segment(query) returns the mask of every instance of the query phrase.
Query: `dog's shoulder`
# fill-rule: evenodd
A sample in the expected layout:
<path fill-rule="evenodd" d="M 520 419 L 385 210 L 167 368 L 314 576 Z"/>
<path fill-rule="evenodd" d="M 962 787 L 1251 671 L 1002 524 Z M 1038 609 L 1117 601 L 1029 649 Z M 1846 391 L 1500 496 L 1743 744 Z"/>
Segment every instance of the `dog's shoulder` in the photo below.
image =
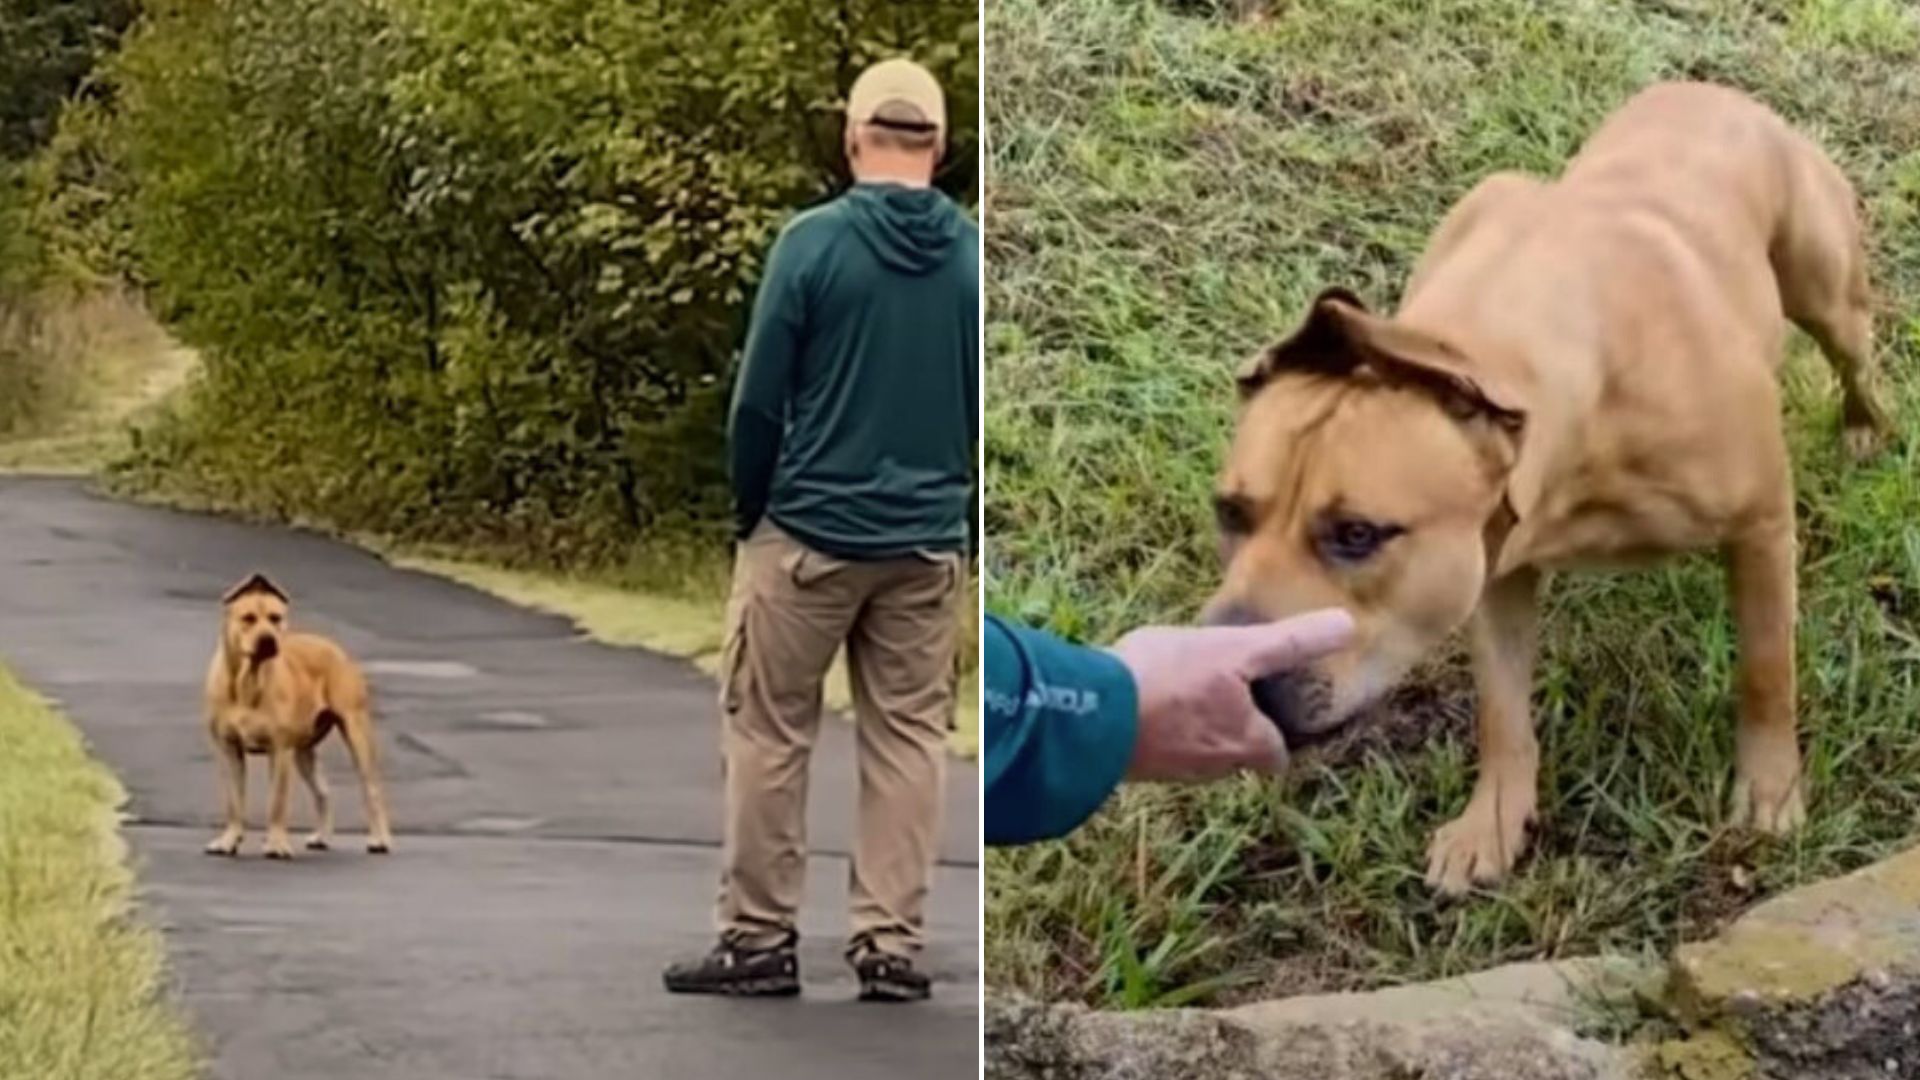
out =
<path fill-rule="evenodd" d="M 232 700 L 234 696 L 233 689 L 232 666 L 228 661 L 224 644 L 217 644 L 210 659 L 204 685 L 204 695 L 209 706 L 213 707 Z"/>

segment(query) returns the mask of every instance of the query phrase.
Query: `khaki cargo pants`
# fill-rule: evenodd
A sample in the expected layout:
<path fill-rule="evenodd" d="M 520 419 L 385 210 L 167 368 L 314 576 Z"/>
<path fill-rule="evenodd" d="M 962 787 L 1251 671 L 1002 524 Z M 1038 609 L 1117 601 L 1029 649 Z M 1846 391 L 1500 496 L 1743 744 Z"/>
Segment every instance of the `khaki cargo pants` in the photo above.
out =
<path fill-rule="evenodd" d="M 726 816 L 718 920 L 720 930 L 756 947 L 772 944 L 795 926 L 806 874 L 805 831 L 809 758 L 820 723 L 823 680 L 840 645 L 845 644 L 857 721 L 859 820 L 850 878 L 852 941 L 909 957 L 923 945 L 924 905 L 938 844 L 946 764 L 946 735 L 954 704 L 957 600 L 964 575 L 958 553 L 936 553 L 877 561 L 846 561 L 812 550 L 765 521 L 738 550 L 728 609 L 722 692 Z"/>

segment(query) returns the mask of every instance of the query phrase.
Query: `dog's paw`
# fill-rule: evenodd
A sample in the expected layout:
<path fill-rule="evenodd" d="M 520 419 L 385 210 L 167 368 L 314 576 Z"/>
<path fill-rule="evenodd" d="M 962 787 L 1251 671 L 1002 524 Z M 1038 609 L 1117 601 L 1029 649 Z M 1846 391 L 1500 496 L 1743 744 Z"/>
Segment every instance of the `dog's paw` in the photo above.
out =
<path fill-rule="evenodd" d="M 1736 827 L 1751 828 L 1769 835 L 1779 836 L 1792 832 L 1805 823 L 1806 813 L 1801 784 L 1797 776 L 1783 785 L 1778 781 L 1764 783 L 1737 776 L 1735 781 L 1730 810 L 1730 823 Z"/>
<path fill-rule="evenodd" d="M 1781 835 L 1800 827 L 1806 818 L 1799 753 L 1791 735 L 1770 736 L 1762 732 L 1750 735 L 1744 730 L 1737 744 L 1735 777 L 1728 820 L 1733 826 L 1751 828 L 1770 835 Z"/>
<path fill-rule="evenodd" d="M 264 845 L 264 854 L 266 858 L 278 860 L 289 860 L 293 858 L 293 853 L 290 841 L 285 835 L 268 837 Z"/>
<path fill-rule="evenodd" d="M 241 836 L 232 834 L 223 834 L 207 844 L 203 849 L 206 854 L 227 857 L 232 857 L 237 855 L 241 845 Z"/>
<path fill-rule="evenodd" d="M 370 854 L 390 854 L 391 850 L 391 845 L 390 841 L 384 840 L 370 840 L 367 849 Z"/>
<path fill-rule="evenodd" d="M 1498 882 L 1510 871 L 1524 847 L 1526 828 L 1534 816 L 1534 796 L 1529 786 L 1520 794 L 1511 792 L 1505 798 L 1477 792 L 1462 815 L 1436 831 L 1428 848 L 1427 886 L 1446 896 L 1462 895 L 1475 885 L 1490 885 Z"/>
<path fill-rule="evenodd" d="M 1849 458 L 1856 463 L 1865 462 L 1877 456 L 1889 441 L 1888 436 L 1878 427 L 1868 424 L 1850 425 L 1844 427 L 1842 431 L 1842 444 Z"/>
<path fill-rule="evenodd" d="M 312 851 L 326 851 L 330 849 L 330 842 L 324 835 L 316 833 L 309 837 L 305 842 L 305 848 Z"/>

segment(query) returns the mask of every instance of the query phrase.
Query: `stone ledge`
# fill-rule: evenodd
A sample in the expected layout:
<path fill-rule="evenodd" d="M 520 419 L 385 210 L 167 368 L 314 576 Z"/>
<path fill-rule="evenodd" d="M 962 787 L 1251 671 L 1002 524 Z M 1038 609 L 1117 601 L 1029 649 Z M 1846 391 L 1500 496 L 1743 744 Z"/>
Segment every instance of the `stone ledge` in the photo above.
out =
<path fill-rule="evenodd" d="M 1627 1080 L 1637 1074 L 1638 1055 L 1579 1034 L 1602 1002 L 1626 1003 L 1646 968 L 1621 959 L 1516 965 L 1453 980 L 1359 994 L 1316 995 L 1266 1002 L 1226 1011 L 1186 1010 L 1114 1013 L 993 996 L 987 1006 L 987 1077 L 991 1080 L 1226 1078 L 1233 1080 L 1480 1080 Z"/>
<path fill-rule="evenodd" d="M 1665 1001 L 1689 1035 L 1662 1045 L 1659 1056 L 1669 1075 L 1685 1080 L 1858 1080 L 1920 1077 L 1920 848 L 1914 848 L 1847 875 L 1794 890 L 1756 906 L 1713 940 L 1680 946 L 1673 957 Z M 1699 1047 L 1718 1047 L 1714 1054 L 1695 1053 Z"/>
<path fill-rule="evenodd" d="M 990 994 L 986 1012 L 986 1076 L 991 1080 L 1189 1080 L 1513 1080 L 1913 1080 L 1920 1077 L 1920 847 L 1843 877 L 1807 886 L 1762 903 L 1710 941 L 1680 946 L 1664 971 L 1619 958 L 1514 965 L 1451 980 L 1366 993 L 1302 996 L 1229 1009 L 1111 1013 Z"/>

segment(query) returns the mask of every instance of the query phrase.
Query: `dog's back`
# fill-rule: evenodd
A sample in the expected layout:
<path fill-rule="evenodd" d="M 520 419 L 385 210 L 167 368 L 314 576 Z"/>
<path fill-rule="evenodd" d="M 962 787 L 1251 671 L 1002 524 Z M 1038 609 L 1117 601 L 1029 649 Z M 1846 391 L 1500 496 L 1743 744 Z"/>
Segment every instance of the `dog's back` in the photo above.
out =
<path fill-rule="evenodd" d="M 1684 236 L 1692 253 L 1710 263 L 1720 281 L 1740 281 L 1742 269 L 1763 265 L 1773 274 L 1783 314 L 1799 323 L 1841 302 L 1864 303 L 1867 287 L 1863 259 L 1854 258 L 1860 237 L 1856 194 L 1842 173 L 1813 142 L 1760 102 L 1728 88 L 1698 83 L 1665 83 L 1638 93 L 1589 139 L 1556 186 L 1569 205 L 1633 215 L 1653 215 Z"/>

